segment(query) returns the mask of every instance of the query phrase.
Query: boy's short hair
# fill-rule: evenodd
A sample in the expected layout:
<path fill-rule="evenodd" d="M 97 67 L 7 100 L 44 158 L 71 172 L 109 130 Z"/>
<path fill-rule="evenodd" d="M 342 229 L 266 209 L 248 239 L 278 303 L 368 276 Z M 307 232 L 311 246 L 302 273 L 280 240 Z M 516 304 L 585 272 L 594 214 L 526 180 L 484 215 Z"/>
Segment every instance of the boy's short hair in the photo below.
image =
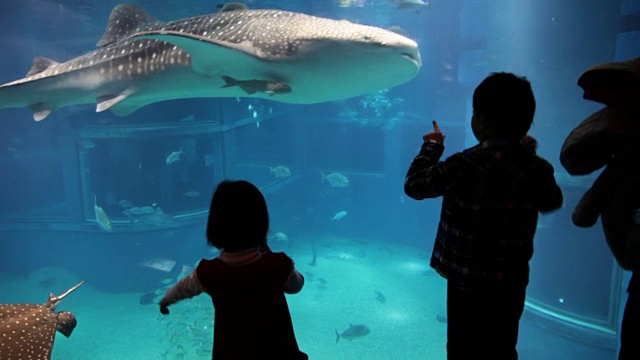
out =
<path fill-rule="evenodd" d="M 526 135 L 532 124 L 536 106 L 535 99 L 530 82 L 525 77 L 521 77 L 511 73 L 501 72 L 490 73 L 476 88 L 473 95 L 473 110 L 475 115 L 483 116 L 485 126 L 492 127 L 492 132 L 502 139 L 521 139 Z"/>
<path fill-rule="evenodd" d="M 264 196 L 256 186 L 246 181 L 240 180 L 236 181 L 224 180 L 217 187 L 211 201 L 206 232 L 207 242 L 214 247 L 222 250 L 233 251 L 248 249 L 257 246 L 262 246 L 266 244 L 266 237 L 269 225 L 269 218 L 267 206 Z"/>

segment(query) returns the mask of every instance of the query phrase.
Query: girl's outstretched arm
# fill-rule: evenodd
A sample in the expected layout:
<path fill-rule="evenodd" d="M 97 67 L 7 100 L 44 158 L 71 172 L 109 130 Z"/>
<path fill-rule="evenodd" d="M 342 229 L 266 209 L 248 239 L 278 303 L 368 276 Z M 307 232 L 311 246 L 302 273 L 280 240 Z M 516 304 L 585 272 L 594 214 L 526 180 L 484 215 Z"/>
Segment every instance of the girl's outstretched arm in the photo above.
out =
<path fill-rule="evenodd" d="M 162 314 L 168 314 L 169 312 L 167 307 L 181 300 L 194 297 L 202 293 L 203 289 L 197 275 L 195 269 L 191 274 L 182 279 L 171 288 L 167 292 L 160 302 L 160 310 Z"/>

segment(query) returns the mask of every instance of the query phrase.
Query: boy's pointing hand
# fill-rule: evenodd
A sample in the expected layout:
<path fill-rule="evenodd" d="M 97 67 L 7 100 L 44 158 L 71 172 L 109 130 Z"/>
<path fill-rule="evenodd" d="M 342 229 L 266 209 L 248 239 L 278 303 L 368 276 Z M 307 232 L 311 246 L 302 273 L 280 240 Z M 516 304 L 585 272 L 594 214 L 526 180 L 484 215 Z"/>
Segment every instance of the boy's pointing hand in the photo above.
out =
<path fill-rule="evenodd" d="M 424 135 L 423 136 L 423 141 L 428 142 L 433 142 L 437 143 L 442 144 L 444 143 L 445 135 L 443 135 L 435 119 L 433 122 L 434 131 L 431 132 Z"/>

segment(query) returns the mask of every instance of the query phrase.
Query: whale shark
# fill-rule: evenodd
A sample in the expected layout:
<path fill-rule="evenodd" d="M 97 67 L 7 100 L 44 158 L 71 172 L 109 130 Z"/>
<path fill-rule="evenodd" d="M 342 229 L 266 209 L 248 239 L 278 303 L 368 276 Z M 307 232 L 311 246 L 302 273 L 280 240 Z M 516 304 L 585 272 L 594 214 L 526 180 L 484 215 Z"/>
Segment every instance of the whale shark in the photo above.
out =
<path fill-rule="evenodd" d="M 122 3 L 112 10 L 105 33 L 97 43 L 95 50 L 65 62 L 58 62 L 48 58 L 37 57 L 25 77 L 0 86 L 0 108 L 27 107 L 33 111 L 34 121 L 43 120 L 58 108 L 81 104 L 96 104 L 96 113 L 108 110 L 119 116 L 125 116 L 148 104 L 174 99 L 220 97 L 253 97 L 294 104 L 312 104 L 349 98 L 400 85 L 416 77 L 422 64 L 418 44 L 409 38 L 381 28 L 287 11 L 252 9 L 236 6 L 224 8 L 220 12 L 165 22 L 158 20 L 136 5 Z M 255 84 L 256 91 L 247 91 L 246 86 L 230 86 L 228 79 L 233 79 L 238 84 Z M 275 86 L 287 91 L 267 91 Z"/>

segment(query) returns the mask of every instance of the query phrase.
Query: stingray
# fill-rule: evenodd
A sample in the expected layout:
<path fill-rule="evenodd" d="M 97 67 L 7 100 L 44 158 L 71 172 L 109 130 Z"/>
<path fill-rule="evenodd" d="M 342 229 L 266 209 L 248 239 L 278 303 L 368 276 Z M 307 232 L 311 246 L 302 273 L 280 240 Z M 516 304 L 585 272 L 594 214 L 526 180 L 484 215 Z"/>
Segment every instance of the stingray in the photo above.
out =
<path fill-rule="evenodd" d="M 220 12 L 165 22 L 159 21 L 135 5 L 123 4 L 113 8 L 105 34 L 98 42 L 95 50 L 62 63 L 47 58 L 37 57 L 25 77 L 0 86 L 0 108 L 29 107 L 36 121 L 45 120 L 55 109 L 71 105 L 96 103 L 96 112 L 110 110 L 118 116 L 127 115 L 146 105 L 171 99 L 218 97 L 257 97 L 286 103 L 309 104 L 344 99 L 399 85 L 414 78 L 422 65 L 416 41 L 385 29 L 281 10 L 252 10 L 241 7 L 229 7 Z M 229 86 L 225 79 L 234 79 L 239 86 Z M 240 84 L 251 85 L 252 92 Z M 287 91 L 274 91 L 273 87 Z"/>
<path fill-rule="evenodd" d="M 54 342 L 56 330 L 68 338 L 76 326 L 77 320 L 71 312 L 64 311 L 60 312 L 53 312 L 61 300 L 85 282 L 81 282 L 57 297 L 50 293 L 48 301 L 43 304 L 0 304 L 0 359 L 50 359 Z"/>

